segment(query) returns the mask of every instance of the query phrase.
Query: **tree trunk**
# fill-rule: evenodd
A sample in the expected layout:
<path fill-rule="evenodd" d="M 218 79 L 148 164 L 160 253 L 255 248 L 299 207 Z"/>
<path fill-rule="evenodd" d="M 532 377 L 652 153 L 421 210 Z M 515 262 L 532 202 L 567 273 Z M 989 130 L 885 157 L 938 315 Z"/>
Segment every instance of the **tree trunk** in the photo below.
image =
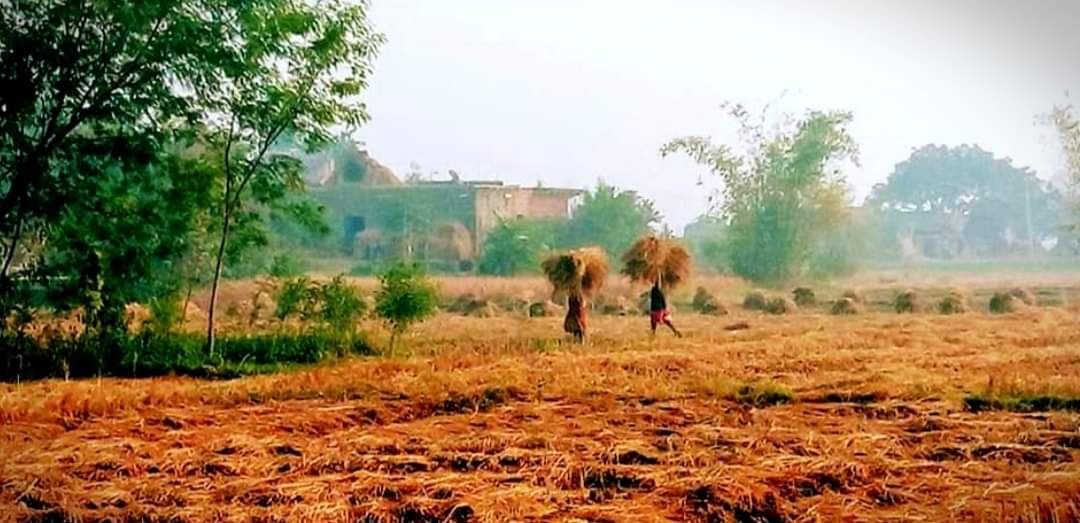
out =
<path fill-rule="evenodd" d="M 187 285 L 186 297 L 183 305 L 182 310 L 181 325 L 186 324 L 187 313 L 191 299 L 193 293 L 194 283 L 189 282 Z"/>
<path fill-rule="evenodd" d="M 23 222 L 21 215 L 17 220 L 15 229 L 12 234 L 9 245 L 5 249 L 3 264 L 0 268 L 0 295 L 6 290 L 8 272 L 13 261 L 17 249 Z"/>
<path fill-rule="evenodd" d="M 210 357 L 214 356 L 215 343 L 216 339 L 215 332 L 215 313 L 220 280 L 222 272 L 226 245 L 230 228 L 230 214 L 227 210 L 224 214 L 224 223 L 222 229 L 222 235 L 219 243 L 212 283 L 210 299 L 208 309 L 207 332 L 207 350 Z"/>

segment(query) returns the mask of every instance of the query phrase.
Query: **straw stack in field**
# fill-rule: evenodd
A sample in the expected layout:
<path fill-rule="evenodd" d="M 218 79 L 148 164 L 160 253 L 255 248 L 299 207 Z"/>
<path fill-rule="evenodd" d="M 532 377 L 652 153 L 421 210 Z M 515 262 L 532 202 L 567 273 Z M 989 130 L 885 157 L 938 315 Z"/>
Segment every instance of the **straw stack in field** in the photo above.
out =
<path fill-rule="evenodd" d="M 677 287 L 688 279 L 690 272 L 691 259 L 687 250 L 681 245 L 671 240 L 663 239 L 650 235 L 636 241 L 622 257 L 624 264 L 621 272 L 630 278 L 632 282 L 651 285 L 659 280 L 662 286 L 669 289 Z"/>
<path fill-rule="evenodd" d="M 541 269 L 557 293 L 564 292 L 573 295 L 591 296 L 602 288 L 606 279 L 609 268 L 605 253 L 598 247 L 587 247 L 563 253 L 551 255 L 541 263 Z"/>

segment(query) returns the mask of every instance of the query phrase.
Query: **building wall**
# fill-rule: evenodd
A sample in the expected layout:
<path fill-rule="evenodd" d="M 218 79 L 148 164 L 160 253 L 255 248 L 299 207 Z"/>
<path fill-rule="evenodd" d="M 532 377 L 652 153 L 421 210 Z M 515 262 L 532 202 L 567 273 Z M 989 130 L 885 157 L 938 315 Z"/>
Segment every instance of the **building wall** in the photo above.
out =
<path fill-rule="evenodd" d="M 400 242 L 395 243 L 392 239 L 401 236 L 403 221 L 411 218 L 423 220 L 430 231 L 448 230 L 447 225 L 460 232 L 464 228 L 468 233 L 472 257 L 479 257 L 486 236 L 501 220 L 522 217 L 548 219 L 565 219 L 569 217 L 569 200 L 578 193 L 570 190 L 523 188 L 494 185 L 446 184 L 429 184 L 383 187 L 364 186 L 341 183 L 328 187 L 311 188 L 310 192 L 314 198 L 326 207 L 329 224 L 344 246 L 351 247 L 356 238 L 346 238 L 346 223 L 362 221 L 366 240 L 384 243 L 382 253 L 387 256 L 402 255 Z M 442 239 L 437 237 L 431 244 L 439 244 Z M 423 243 L 422 239 L 414 239 L 414 243 Z"/>

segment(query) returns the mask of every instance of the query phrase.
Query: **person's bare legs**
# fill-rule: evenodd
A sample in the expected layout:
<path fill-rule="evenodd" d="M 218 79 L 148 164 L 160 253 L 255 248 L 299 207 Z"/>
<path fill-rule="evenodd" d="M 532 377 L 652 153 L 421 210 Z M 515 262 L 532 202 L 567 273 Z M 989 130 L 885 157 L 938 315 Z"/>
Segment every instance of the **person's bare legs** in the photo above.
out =
<path fill-rule="evenodd" d="M 665 325 L 669 327 L 675 335 L 676 337 L 681 338 L 682 336 L 681 332 L 677 329 L 669 319 L 665 319 L 664 321 Z M 655 332 L 655 328 L 654 326 L 654 330 Z"/>

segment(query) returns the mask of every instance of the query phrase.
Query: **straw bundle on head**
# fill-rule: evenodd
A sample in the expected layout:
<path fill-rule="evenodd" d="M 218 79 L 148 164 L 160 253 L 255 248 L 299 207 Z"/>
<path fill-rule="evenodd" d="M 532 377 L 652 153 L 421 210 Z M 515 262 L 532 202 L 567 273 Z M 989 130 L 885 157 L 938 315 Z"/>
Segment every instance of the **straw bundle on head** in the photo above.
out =
<path fill-rule="evenodd" d="M 576 294 L 591 295 L 600 289 L 603 285 L 608 273 L 608 265 L 606 257 L 601 249 L 593 247 L 588 247 L 550 256 L 542 262 L 541 267 L 545 275 L 554 288 L 556 292 L 566 292 L 570 294 Z"/>
<path fill-rule="evenodd" d="M 690 255 L 684 247 L 672 241 L 658 238 L 650 235 L 636 241 L 622 257 L 624 266 L 621 272 L 637 283 L 653 284 L 659 280 L 664 288 L 673 288 L 678 286 L 689 277 L 691 262 Z"/>

